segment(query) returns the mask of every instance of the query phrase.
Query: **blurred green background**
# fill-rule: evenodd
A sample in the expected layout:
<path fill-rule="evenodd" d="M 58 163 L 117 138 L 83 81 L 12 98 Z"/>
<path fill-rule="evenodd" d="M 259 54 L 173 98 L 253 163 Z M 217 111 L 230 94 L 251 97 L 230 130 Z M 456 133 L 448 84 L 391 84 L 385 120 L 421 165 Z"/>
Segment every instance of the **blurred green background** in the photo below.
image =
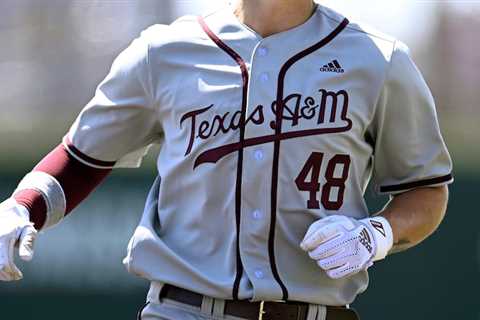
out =
<path fill-rule="evenodd" d="M 421 245 L 404 253 L 391 256 L 372 267 L 370 288 L 354 304 L 364 319 L 416 320 L 425 319 L 480 319 L 480 300 L 478 292 L 480 271 L 480 218 L 475 199 L 480 195 L 480 149 L 478 142 L 480 135 L 480 89 L 480 2 L 402 1 L 322 1 L 357 17 L 382 30 L 398 37 L 409 45 L 436 98 L 441 127 L 454 160 L 456 181 L 451 187 L 451 199 L 446 219 L 437 232 Z M 155 23 L 166 23 L 185 13 L 200 13 L 222 4 L 226 1 L 173 1 L 163 0 L 119 1 L 1 0 L 0 8 L 0 200 L 8 197 L 24 174 L 50 150 L 58 144 L 77 114 L 93 94 L 95 87 L 107 72 L 114 57 L 144 28 Z M 155 175 L 153 151 L 140 170 L 117 170 L 89 199 L 59 226 L 41 235 L 37 244 L 35 260 L 28 264 L 20 263 L 26 279 L 17 283 L 0 283 L 0 319 L 135 319 L 136 313 L 145 300 L 147 283 L 126 273 L 121 263 L 128 240 L 140 218 L 145 197 Z M 378 210 L 386 200 L 369 191 L 366 195 L 372 211 Z"/>

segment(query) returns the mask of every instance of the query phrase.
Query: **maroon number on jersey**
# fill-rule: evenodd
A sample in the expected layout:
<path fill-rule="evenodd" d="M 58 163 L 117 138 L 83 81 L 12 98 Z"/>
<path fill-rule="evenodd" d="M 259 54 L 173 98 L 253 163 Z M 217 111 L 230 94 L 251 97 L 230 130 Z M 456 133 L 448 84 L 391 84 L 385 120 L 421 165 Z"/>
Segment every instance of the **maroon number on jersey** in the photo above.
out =
<path fill-rule="evenodd" d="M 321 191 L 321 202 L 323 207 L 328 210 L 339 210 L 343 204 L 345 191 L 345 183 L 348 178 L 351 160 L 348 155 L 335 155 L 328 163 L 325 175 L 326 182 Z M 307 201 L 307 209 L 320 209 L 320 202 L 318 201 L 317 194 L 320 190 L 320 171 L 324 157 L 324 153 L 313 152 L 307 160 L 295 181 L 297 188 L 301 191 L 309 192 L 309 198 Z M 343 165 L 341 176 L 336 178 L 335 174 L 336 169 L 339 165 Z M 335 200 L 331 200 L 332 191 L 336 189 L 338 191 Z"/>

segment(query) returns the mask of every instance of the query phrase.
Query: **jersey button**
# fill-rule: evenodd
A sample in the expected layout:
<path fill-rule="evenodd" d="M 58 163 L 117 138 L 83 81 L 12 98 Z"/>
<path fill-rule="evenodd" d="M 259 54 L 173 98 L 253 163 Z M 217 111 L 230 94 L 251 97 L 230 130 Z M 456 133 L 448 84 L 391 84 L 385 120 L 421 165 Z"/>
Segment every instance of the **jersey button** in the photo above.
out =
<path fill-rule="evenodd" d="M 268 49 L 264 47 L 260 47 L 258 50 L 258 52 L 259 56 L 264 57 L 268 54 Z"/>
<path fill-rule="evenodd" d="M 264 278 L 264 274 L 263 271 L 259 270 L 256 270 L 254 273 L 256 278 L 258 279 L 262 279 Z"/>
<path fill-rule="evenodd" d="M 256 150 L 254 153 L 254 158 L 258 161 L 260 161 L 264 159 L 264 156 L 263 151 L 259 150 Z"/>
<path fill-rule="evenodd" d="M 252 213 L 252 215 L 253 219 L 258 220 L 262 219 L 263 215 L 263 214 L 261 210 L 254 210 Z"/>
<path fill-rule="evenodd" d="M 269 75 L 266 73 L 261 73 L 260 76 L 260 80 L 263 82 L 267 82 L 269 79 Z"/>

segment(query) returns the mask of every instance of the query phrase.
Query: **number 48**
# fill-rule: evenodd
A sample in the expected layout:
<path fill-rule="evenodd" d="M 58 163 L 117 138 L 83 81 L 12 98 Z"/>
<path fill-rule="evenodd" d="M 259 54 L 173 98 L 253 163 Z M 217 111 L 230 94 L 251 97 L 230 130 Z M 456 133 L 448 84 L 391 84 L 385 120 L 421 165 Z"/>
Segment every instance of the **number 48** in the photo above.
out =
<path fill-rule="evenodd" d="M 328 210 L 339 210 L 343 204 L 345 189 L 345 183 L 348 178 L 351 160 L 348 155 L 335 155 L 328 163 L 325 175 L 326 182 L 323 186 L 321 192 L 321 202 L 323 207 Z M 317 193 L 320 192 L 320 171 L 324 156 L 324 153 L 313 152 L 307 160 L 295 181 L 297 188 L 301 191 L 305 191 L 309 192 L 309 199 L 307 202 L 307 208 L 312 209 L 320 209 L 320 204 L 317 198 Z M 335 171 L 338 165 L 343 165 L 342 173 L 340 177 L 335 177 Z M 330 200 L 331 193 L 334 188 L 339 189 L 335 200 Z M 310 172 L 311 172 L 310 181 L 307 181 Z"/>

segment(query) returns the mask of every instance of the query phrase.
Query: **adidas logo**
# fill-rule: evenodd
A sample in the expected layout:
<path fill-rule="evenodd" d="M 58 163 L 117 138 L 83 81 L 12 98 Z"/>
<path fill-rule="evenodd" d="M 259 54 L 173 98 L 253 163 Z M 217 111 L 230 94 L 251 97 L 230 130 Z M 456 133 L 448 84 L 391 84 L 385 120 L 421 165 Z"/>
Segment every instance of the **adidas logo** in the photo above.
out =
<path fill-rule="evenodd" d="M 334 60 L 320 68 L 320 71 L 323 72 L 331 72 L 340 73 L 344 73 L 345 71 L 341 66 L 337 60 L 336 59 Z"/>
<path fill-rule="evenodd" d="M 359 240 L 362 245 L 364 245 L 367 250 L 371 253 L 373 249 L 371 245 L 371 240 L 369 235 L 366 229 L 364 227 L 363 229 L 360 233 L 360 235 Z"/>

